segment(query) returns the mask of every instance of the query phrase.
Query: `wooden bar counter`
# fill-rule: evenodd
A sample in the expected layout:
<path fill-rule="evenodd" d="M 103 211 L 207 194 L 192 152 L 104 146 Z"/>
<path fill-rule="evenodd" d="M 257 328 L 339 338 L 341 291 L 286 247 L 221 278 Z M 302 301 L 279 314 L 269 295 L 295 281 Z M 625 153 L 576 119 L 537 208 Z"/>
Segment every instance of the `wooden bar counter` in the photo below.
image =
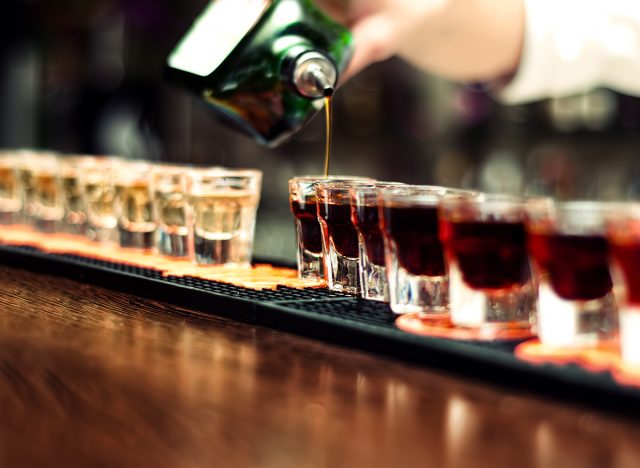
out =
<path fill-rule="evenodd" d="M 0 466 L 92 466 L 351 467 L 628 467 L 640 466 L 640 424 L 612 414 L 516 392 L 451 375 L 262 328 L 242 324 L 60 278 L 0 266 Z"/>

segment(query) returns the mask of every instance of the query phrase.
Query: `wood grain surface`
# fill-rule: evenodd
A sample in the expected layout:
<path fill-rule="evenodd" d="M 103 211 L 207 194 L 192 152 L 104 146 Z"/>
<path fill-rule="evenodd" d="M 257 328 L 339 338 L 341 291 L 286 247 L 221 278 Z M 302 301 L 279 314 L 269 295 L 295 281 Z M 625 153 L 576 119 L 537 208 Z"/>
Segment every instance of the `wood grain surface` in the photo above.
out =
<path fill-rule="evenodd" d="M 275 331 L 246 325 L 58 278 L 0 267 L 0 467 L 22 466 L 333 467 L 628 467 L 640 466 L 640 425 L 633 421 L 556 401 L 549 401 L 368 354 L 345 349 Z"/>

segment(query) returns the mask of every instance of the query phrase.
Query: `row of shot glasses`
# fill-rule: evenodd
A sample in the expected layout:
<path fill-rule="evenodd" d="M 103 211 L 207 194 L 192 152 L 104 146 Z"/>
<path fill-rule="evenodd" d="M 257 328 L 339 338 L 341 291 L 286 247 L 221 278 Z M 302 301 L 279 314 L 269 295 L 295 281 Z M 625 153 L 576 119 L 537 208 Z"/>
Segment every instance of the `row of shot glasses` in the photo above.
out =
<path fill-rule="evenodd" d="M 488 332 L 515 328 L 530 329 L 546 344 L 559 347 L 589 347 L 620 342 L 623 359 L 640 365 L 640 225 L 640 203 L 558 202 L 548 198 L 526 198 L 437 187 L 375 181 L 371 179 L 337 176 L 330 178 L 309 176 L 292 178 L 289 183 L 290 200 L 298 235 L 298 270 L 301 278 L 325 278 L 329 289 L 358 295 L 363 298 L 388 302 L 395 314 L 418 313 L 425 318 L 448 318 L 453 325 Z"/>
<path fill-rule="evenodd" d="M 171 257 L 188 259 L 200 264 L 249 264 L 251 260 L 256 213 L 259 201 L 262 175 L 258 170 L 239 170 L 216 167 L 199 168 L 185 165 L 155 164 L 141 160 L 129 160 L 118 157 L 62 155 L 44 151 L 21 150 L 0 152 L 0 223 L 28 225 L 41 232 L 81 235 L 93 241 L 152 252 Z"/>

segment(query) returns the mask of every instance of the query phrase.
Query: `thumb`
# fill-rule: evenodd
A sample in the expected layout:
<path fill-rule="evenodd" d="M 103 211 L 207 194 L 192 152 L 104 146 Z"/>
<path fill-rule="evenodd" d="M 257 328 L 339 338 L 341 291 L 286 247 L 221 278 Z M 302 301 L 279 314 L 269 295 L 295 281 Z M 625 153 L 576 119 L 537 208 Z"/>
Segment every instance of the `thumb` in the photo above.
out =
<path fill-rule="evenodd" d="M 355 45 L 354 52 L 349 64 L 346 69 L 341 78 L 341 83 L 345 82 L 368 66 L 376 62 L 385 60 L 395 54 L 395 32 L 391 22 L 387 16 L 380 14 L 376 14 L 362 19 L 355 23 L 351 28 Z"/>

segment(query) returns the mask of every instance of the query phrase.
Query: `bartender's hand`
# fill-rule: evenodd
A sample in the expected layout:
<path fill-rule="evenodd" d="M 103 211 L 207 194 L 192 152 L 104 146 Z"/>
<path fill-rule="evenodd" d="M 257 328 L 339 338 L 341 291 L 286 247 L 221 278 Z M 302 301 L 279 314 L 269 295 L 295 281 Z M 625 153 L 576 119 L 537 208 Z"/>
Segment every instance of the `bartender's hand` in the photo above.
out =
<path fill-rule="evenodd" d="M 524 20 L 523 0 L 316 0 L 319 6 L 336 19 L 349 27 L 353 32 L 356 44 L 353 59 L 343 79 L 347 79 L 372 63 L 386 59 L 396 54 L 423 69 L 452 79 L 464 81 L 485 81 L 507 76 L 515 72 L 519 62 L 523 40 Z"/>

